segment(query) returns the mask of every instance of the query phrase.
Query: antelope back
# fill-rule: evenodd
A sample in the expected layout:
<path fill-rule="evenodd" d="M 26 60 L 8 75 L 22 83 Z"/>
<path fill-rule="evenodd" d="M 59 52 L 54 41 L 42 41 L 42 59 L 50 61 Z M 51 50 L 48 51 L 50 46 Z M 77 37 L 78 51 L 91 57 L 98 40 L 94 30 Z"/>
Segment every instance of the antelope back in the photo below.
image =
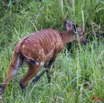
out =
<path fill-rule="evenodd" d="M 47 30 L 42 30 L 31 34 L 25 38 L 23 40 L 21 44 L 21 54 L 25 57 L 27 61 L 31 59 L 32 60 L 38 60 L 36 61 L 40 62 L 41 65 L 44 65 L 46 61 L 47 62 L 50 61 L 50 60 L 55 58 L 54 54 L 56 53 L 54 52 L 60 52 L 61 48 L 62 50 L 63 44 L 63 43 L 59 32 L 55 30 L 51 29 L 45 29 Z"/>

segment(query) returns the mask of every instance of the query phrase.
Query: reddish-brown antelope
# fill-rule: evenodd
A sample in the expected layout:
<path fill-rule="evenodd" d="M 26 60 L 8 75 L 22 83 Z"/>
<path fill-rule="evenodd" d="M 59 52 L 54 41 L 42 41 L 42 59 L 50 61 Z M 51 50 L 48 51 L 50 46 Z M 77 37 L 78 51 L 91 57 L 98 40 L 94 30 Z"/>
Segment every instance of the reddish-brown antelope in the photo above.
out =
<path fill-rule="evenodd" d="M 65 44 L 69 42 L 78 41 L 85 44 L 86 42 L 86 38 L 85 38 L 83 30 L 81 28 L 74 24 L 71 24 L 69 21 L 65 20 L 65 24 L 67 31 L 65 32 L 60 32 L 56 30 L 51 29 L 51 28 L 43 30 L 36 32 L 35 32 L 24 38 L 16 45 L 9 68 L 6 78 L 6 79 L 2 86 L 0 93 L 0 95 L 2 95 L 7 86 L 10 82 L 14 75 L 17 74 L 17 73 L 23 62 L 24 60 L 28 64 L 29 68 L 26 74 L 22 80 L 21 79 L 20 85 L 22 89 L 25 89 L 27 85 L 29 80 L 38 73 L 38 71 L 42 68 L 40 67 L 44 67 L 47 68 L 37 76 L 35 77 L 37 78 L 33 79 L 33 82 L 37 81 L 46 71 L 49 81 L 50 81 L 49 69 L 50 69 L 53 62 L 62 49 Z"/>

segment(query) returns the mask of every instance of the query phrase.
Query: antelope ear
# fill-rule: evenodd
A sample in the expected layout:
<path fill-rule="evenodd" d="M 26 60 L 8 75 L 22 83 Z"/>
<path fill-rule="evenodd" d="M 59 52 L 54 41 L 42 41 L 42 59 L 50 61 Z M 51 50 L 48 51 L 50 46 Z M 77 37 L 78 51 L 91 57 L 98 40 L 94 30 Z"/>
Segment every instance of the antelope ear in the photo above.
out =
<path fill-rule="evenodd" d="M 73 31 L 77 31 L 78 25 L 77 24 L 73 24 Z"/>
<path fill-rule="evenodd" d="M 66 20 L 64 20 L 64 24 L 67 30 L 73 29 L 72 28 L 72 23 L 71 25 L 70 21 Z"/>

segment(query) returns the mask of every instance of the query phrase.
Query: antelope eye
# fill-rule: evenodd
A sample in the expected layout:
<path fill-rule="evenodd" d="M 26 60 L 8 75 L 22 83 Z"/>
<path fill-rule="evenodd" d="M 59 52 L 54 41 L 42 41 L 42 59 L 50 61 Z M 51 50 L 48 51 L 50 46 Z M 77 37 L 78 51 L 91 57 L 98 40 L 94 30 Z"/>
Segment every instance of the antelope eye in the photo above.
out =
<path fill-rule="evenodd" d="M 84 32 L 82 32 L 81 35 L 84 35 Z"/>

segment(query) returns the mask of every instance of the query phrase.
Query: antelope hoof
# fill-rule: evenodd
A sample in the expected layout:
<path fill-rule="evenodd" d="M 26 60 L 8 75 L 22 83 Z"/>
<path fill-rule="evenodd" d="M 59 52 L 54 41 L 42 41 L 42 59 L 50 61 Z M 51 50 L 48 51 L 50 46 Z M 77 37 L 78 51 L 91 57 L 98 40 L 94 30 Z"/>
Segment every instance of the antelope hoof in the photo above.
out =
<path fill-rule="evenodd" d="M 26 89 L 25 85 L 24 87 L 22 83 L 20 83 L 20 86 L 23 93 Z"/>

